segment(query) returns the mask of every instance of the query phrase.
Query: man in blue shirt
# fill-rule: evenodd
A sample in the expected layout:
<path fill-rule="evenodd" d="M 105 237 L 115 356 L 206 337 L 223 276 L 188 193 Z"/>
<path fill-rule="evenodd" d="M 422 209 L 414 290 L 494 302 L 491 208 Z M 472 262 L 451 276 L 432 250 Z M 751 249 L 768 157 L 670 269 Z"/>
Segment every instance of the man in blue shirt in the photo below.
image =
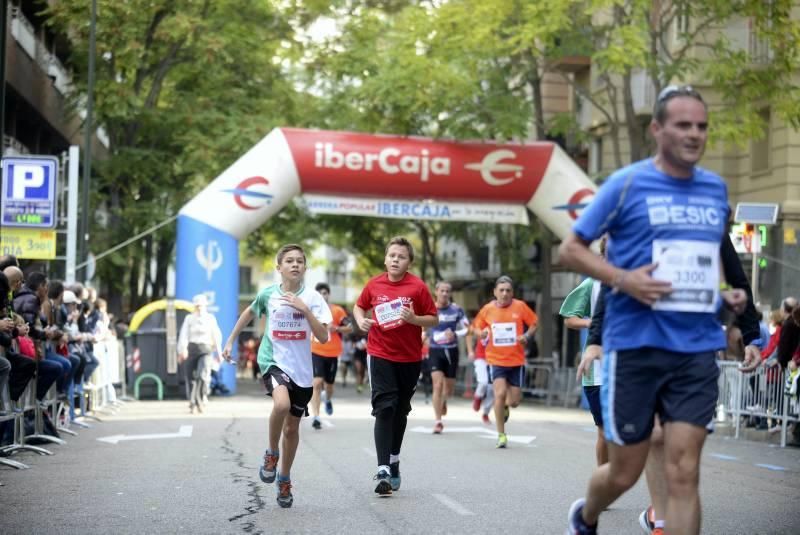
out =
<path fill-rule="evenodd" d="M 657 412 L 664 427 L 667 484 L 669 493 L 665 522 L 672 533 L 700 533 L 699 466 L 701 450 L 713 418 L 717 395 L 718 369 L 714 354 L 727 343 L 716 314 L 722 301 L 738 311 L 746 305 L 746 292 L 726 289 L 721 270 L 719 253 L 729 213 L 726 184 L 718 175 L 696 166 L 703 154 L 707 138 L 707 108 L 701 96 L 690 87 L 669 86 L 658 96 L 650 128 L 657 145 L 655 158 L 639 161 L 612 174 L 561 245 L 560 262 L 607 284 L 613 289 L 607 300 L 603 332 L 604 358 L 604 382 L 601 395 L 606 438 L 609 443 L 609 463 L 594 470 L 585 499 L 577 500 L 570 509 L 568 534 L 595 534 L 600 513 L 637 482 L 647 459 L 654 416 Z M 607 262 L 590 251 L 588 245 L 608 232 Z"/>

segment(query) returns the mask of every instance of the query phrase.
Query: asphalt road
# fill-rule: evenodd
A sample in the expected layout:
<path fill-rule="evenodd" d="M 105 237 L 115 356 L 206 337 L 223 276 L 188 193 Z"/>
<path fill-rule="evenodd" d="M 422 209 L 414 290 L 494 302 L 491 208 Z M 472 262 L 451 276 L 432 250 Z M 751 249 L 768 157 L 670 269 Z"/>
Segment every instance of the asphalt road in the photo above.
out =
<path fill-rule="evenodd" d="M 417 395 L 401 457 L 402 489 L 389 498 L 376 497 L 372 479 L 376 467 L 368 394 L 357 395 L 352 387 L 336 390 L 334 414 L 319 432 L 310 428 L 310 418 L 302 423 L 301 441 L 292 474 L 295 500 L 292 509 L 282 509 L 275 503 L 275 487 L 261 482 L 257 473 L 265 445 L 270 402 L 255 383 L 242 382 L 235 398 L 214 398 L 204 415 L 190 415 L 185 401 L 134 401 L 62 445 L 48 446 L 56 455 L 19 454 L 14 457 L 32 466 L 21 471 L 0 467 L 0 534 L 264 533 L 502 533 L 563 534 L 567 509 L 583 493 L 594 463 L 594 432 L 588 412 L 551 408 L 530 404 L 513 411 L 507 429 L 512 441 L 508 450 L 496 450 L 491 428 L 485 428 L 465 400 L 451 401 L 444 435 L 431 435 L 432 409 Z M 712 436 L 705 447 L 702 468 L 703 534 L 800 534 L 800 450 Z M 636 516 L 649 503 L 642 480 L 601 517 L 601 533 L 640 534 Z"/>

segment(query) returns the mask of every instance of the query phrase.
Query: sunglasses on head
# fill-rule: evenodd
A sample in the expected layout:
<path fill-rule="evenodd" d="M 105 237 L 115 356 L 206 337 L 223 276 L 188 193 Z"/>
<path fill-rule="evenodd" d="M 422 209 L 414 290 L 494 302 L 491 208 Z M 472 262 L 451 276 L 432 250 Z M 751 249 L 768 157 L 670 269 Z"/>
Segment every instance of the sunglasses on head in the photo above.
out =
<path fill-rule="evenodd" d="M 658 94 L 657 103 L 662 103 L 674 97 L 681 96 L 690 96 L 698 99 L 702 101 L 702 96 L 692 86 L 688 85 L 681 86 L 675 85 L 671 85 L 666 87 Z"/>

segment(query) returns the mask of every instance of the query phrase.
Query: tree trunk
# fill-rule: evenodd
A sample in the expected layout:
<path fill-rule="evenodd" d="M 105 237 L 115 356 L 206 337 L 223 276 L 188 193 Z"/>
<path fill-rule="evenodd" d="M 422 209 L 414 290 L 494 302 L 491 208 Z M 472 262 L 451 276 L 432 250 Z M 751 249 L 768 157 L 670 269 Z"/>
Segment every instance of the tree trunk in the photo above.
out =
<path fill-rule="evenodd" d="M 623 92 L 623 106 L 625 114 L 625 122 L 629 140 L 630 162 L 638 161 L 644 157 L 644 145 L 645 147 L 644 133 L 637 116 L 633 104 L 633 98 L 631 84 L 631 74 L 629 70 L 623 76 L 622 82 Z"/>

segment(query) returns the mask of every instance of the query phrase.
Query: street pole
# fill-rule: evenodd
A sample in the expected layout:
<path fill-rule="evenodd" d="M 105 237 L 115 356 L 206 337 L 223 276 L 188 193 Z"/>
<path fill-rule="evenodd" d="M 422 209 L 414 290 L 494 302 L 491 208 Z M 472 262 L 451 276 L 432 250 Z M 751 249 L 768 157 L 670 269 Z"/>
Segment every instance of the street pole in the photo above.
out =
<path fill-rule="evenodd" d="M 79 257 L 84 260 L 88 260 L 90 231 L 89 226 L 91 175 L 92 152 L 91 148 L 93 125 L 93 96 L 95 80 L 96 24 L 96 15 L 97 7 L 96 0 L 92 0 L 91 7 L 88 70 L 88 74 L 85 127 L 84 138 L 83 183 L 83 197 L 81 219 L 82 238 L 79 242 L 81 251 Z M 84 280 L 88 271 L 83 268 Z M 76 277 L 79 281 L 81 276 Z"/>
<path fill-rule="evenodd" d="M 754 231 L 751 244 L 752 250 L 752 279 L 751 283 L 753 296 L 753 303 L 755 307 L 758 304 L 759 298 L 759 271 L 758 252 L 760 252 L 760 233 L 758 227 L 754 225 L 755 233 Z"/>
<path fill-rule="evenodd" d="M 5 102 L 6 68 L 6 50 L 7 28 L 8 21 L 7 18 L 7 11 L 8 9 L 7 0 L 1 0 L 0 23 L 0 139 L 0 157 L 4 156 L 4 148 Z"/>

